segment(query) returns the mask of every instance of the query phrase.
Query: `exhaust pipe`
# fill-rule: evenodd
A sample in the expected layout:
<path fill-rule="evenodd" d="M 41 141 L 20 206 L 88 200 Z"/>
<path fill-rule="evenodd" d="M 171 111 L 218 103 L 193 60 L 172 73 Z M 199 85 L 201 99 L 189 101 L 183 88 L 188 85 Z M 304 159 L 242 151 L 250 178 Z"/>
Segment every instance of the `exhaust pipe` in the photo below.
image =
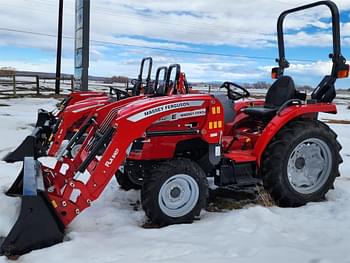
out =
<path fill-rule="evenodd" d="M 22 201 L 21 210 L 18 218 L 12 229 L 1 245 L 0 250 L 0 254 L 9 257 L 22 255 L 36 249 L 48 247 L 63 241 L 64 231 L 65 227 L 56 214 L 52 205 L 48 200 L 44 190 L 43 183 L 38 183 L 43 180 L 41 173 L 41 168 L 39 162 L 32 157 L 25 157 L 23 170 L 14 184 L 20 184 L 12 187 L 18 189 L 22 184 Z"/>

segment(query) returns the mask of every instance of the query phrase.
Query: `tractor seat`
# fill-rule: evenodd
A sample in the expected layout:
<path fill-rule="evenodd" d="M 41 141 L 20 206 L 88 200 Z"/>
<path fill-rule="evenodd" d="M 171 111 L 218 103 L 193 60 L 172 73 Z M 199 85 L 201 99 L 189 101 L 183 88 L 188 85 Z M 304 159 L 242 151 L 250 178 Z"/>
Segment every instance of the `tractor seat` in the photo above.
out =
<path fill-rule="evenodd" d="M 164 81 L 159 81 L 158 85 L 157 86 L 156 88 L 155 86 L 156 91 L 155 92 L 157 96 L 165 96 L 166 94 L 166 82 Z"/>
<path fill-rule="evenodd" d="M 226 123 L 231 122 L 235 119 L 236 113 L 234 109 L 234 101 L 228 98 L 227 94 L 223 93 L 217 93 L 215 94 L 211 94 L 213 95 L 221 102 L 224 112 L 224 122 Z"/>
<path fill-rule="evenodd" d="M 286 102 L 296 97 L 296 91 L 294 82 L 292 78 L 288 76 L 282 76 L 274 82 L 267 92 L 264 106 L 257 106 L 249 107 L 242 109 L 244 113 L 254 118 L 266 119 L 270 119 L 274 117 L 281 106 Z"/>
<path fill-rule="evenodd" d="M 266 119 L 270 119 L 274 117 L 276 115 L 278 108 L 269 108 L 265 106 L 258 106 L 254 107 L 244 108 L 242 111 L 246 114 L 252 117 L 257 118 Z"/>

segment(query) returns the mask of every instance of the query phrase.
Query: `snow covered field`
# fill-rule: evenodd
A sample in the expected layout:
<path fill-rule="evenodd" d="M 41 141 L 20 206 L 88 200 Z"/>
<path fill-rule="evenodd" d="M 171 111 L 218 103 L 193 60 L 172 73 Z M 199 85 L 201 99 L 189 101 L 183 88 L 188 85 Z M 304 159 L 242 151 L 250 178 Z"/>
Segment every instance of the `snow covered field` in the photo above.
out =
<path fill-rule="evenodd" d="M 337 179 L 335 190 L 329 192 L 326 202 L 310 204 L 300 208 L 288 209 L 275 207 L 267 208 L 255 205 L 249 205 L 242 209 L 219 213 L 203 212 L 201 219 L 190 225 L 177 225 L 159 229 L 146 229 L 141 227 L 145 220 L 144 212 L 139 209 L 135 212 L 135 205 L 139 199 L 139 192 L 135 191 L 124 192 L 120 190 L 114 179 L 100 199 L 93 204 L 92 208 L 86 210 L 68 227 L 66 234 L 66 241 L 49 248 L 35 251 L 19 258 L 18 262 L 50 263 L 55 262 L 92 262 L 101 263 L 124 262 L 223 262 L 282 263 L 286 262 L 331 263 L 345 263 L 350 261 L 350 124 L 330 124 L 339 135 L 339 140 L 343 146 L 342 156 L 344 160 L 341 170 L 342 177 Z M 54 105 L 56 100 L 38 99 L 0 100 L 0 158 L 17 145 L 32 131 L 36 118 L 37 108 L 51 109 Z M 20 204 L 20 199 L 9 198 L 0 194 L 0 236 L 5 236 L 17 218 Z M 4 192 L 14 180 L 21 168 L 21 164 L 7 164 L 0 161 L 0 191 Z M 339 107 L 339 114 L 335 116 L 322 114 L 320 118 L 350 121 L 350 112 L 347 108 L 346 100 Z M 7 262 L 6 257 L 0 257 L 0 262 Z"/>

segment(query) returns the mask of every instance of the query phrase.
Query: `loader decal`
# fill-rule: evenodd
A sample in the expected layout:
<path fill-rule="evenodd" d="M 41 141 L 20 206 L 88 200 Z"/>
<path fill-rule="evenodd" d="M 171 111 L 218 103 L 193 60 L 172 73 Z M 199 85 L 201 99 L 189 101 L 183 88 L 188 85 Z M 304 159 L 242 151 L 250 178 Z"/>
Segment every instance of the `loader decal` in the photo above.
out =
<path fill-rule="evenodd" d="M 186 101 L 178 103 L 173 103 L 160 106 L 152 108 L 136 114 L 128 118 L 128 120 L 133 122 L 137 122 L 148 117 L 155 115 L 162 112 L 165 112 L 173 110 L 178 109 L 193 107 L 198 107 L 200 106 L 205 102 L 201 100 L 199 101 Z"/>
<path fill-rule="evenodd" d="M 167 116 L 160 119 L 157 123 L 169 121 L 173 121 L 183 119 L 194 117 L 203 116 L 207 115 L 206 114 L 206 109 L 201 109 L 199 110 L 191 111 L 180 113 L 175 113 Z"/>
<path fill-rule="evenodd" d="M 108 161 L 105 162 L 105 165 L 108 169 L 113 163 L 113 162 L 119 153 L 119 149 L 116 149 L 113 153 L 111 157 L 110 157 Z"/>

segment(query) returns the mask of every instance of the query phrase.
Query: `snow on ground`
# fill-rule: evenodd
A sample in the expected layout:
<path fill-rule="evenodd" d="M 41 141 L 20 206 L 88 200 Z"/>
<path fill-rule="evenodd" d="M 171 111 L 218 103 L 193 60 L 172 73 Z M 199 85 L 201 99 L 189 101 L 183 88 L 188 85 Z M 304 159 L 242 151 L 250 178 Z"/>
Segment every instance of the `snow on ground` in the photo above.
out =
<path fill-rule="evenodd" d="M 274 207 L 269 208 L 253 205 L 241 209 L 221 213 L 203 212 L 201 219 L 190 225 L 178 225 L 157 229 L 145 229 L 140 226 L 146 221 L 143 210 L 134 211 L 134 205 L 139 199 L 139 192 L 135 191 L 126 192 L 119 190 L 117 183 L 113 180 L 100 199 L 75 219 L 67 230 L 66 241 L 49 248 L 35 251 L 21 257 L 18 262 L 52 263 L 73 262 L 96 262 L 101 263 L 124 262 L 245 262 L 273 263 L 275 262 L 342 263 L 350 262 L 350 252 L 349 248 L 350 234 L 350 125 L 340 124 L 331 124 L 332 128 L 339 134 L 339 139 L 343 147 L 342 155 L 345 163 L 341 167 L 342 178 L 337 179 L 335 190 L 329 192 L 326 202 L 309 204 L 303 207 L 290 209 Z M 10 149 L 18 145 L 32 129 L 36 118 L 36 111 L 39 107 L 48 109 L 54 106 L 56 100 L 30 99 L 1 100 L 2 104 L 11 105 L 7 107 L 0 107 L 0 159 Z M 17 217 L 21 200 L 0 195 L 0 236 L 6 235 L 11 228 Z M 21 168 L 21 164 L 7 164 L 0 161 L 0 189 L 3 193 L 11 184 Z M 339 105 L 339 116 L 321 114 L 321 118 L 332 119 L 350 120 L 350 112 L 345 105 Z M 9 262 L 5 257 L 0 257 L 0 262 Z"/>

